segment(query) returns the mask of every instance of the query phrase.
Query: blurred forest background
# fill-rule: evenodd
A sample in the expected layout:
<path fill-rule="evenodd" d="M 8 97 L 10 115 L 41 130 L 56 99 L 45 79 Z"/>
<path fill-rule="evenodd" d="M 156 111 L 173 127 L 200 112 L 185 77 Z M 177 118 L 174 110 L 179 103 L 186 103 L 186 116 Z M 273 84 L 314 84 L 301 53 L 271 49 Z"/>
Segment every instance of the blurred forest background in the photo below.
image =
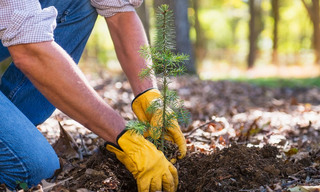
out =
<path fill-rule="evenodd" d="M 191 60 L 187 63 L 188 73 L 196 73 L 203 79 L 272 77 L 315 77 L 319 76 L 320 57 L 319 0 L 173 0 L 145 0 L 143 4 L 137 11 L 143 22 L 151 44 L 154 36 L 155 8 L 164 3 L 168 3 L 175 13 L 177 51 L 191 55 Z M 113 71 L 121 71 L 114 52 L 112 41 L 106 33 L 107 29 L 104 19 L 100 17 L 97 21 L 95 28 L 84 53 L 80 66 L 84 69 L 97 72 L 106 69 Z"/>
<path fill-rule="evenodd" d="M 201 79 L 248 78 L 269 77 L 292 78 L 317 78 L 320 73 L 320 28 L 319 0 L 144 0 L 143 4 L 137 11 L 143 23 L 150 42 L 152 44 L 155 31 L 155 8 L 164 3 L 169 4 L 174 11 L 175 17 L 177 48 L 178 52 L 189 54 L 191 59 L 186 63 L 189 73 L 197 74 Z M 121 71 L 106 24 L 103 18 L 99 16 L 80 63 L 80 67 L 86 72 L 91 72 L 98 74 L 108 71 L 115 73 Z M 0 68 L 0 75 L 7 66 L 2 64 Z M 4 62 L 9 63 L 10 59 Z"/>

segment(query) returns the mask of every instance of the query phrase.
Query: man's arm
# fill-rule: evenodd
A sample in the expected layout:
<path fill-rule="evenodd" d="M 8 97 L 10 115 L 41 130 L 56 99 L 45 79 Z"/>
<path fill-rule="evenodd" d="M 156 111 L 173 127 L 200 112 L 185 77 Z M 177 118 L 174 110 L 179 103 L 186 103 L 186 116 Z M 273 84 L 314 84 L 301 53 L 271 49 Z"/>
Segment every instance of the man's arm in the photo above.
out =
<path fill-rule="evenodd" d="M 53 41 L 47 42 L 16 45 L 8 47 L 15 64 L 31 81 L 40 92 L 54 105 L 72 118 L 79 122 L 104 139 L 111 142 L 116 143 L 116 138 L 125 127 L 125 120 L 107 104 L 103 100 L 90 86 L 70 56 L 58 45 Z"/>
<path fill-rule="evenodd" d="M 115 48 L 119 62 L 129 81 L 135 96 L 149 88 L 157 88 L 156 82 L 154 76 L 146 79 L 141 79 L 139 76 L 142 70 L 148 67 L 148 62 L 138 54 L 138 52 L 142 46 L 148 45 L 147 39 L 145 33 L 143 26 L 136 12 L 125 12 L 119 13 L 111 17 L 107 17 L 106 20 Z"/>

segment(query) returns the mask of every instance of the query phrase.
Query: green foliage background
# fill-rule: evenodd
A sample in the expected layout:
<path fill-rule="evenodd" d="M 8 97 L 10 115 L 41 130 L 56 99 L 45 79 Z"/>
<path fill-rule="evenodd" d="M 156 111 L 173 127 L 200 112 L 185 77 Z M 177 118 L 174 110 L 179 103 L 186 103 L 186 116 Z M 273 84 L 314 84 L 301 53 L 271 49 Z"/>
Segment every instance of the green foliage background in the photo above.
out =
<path fill-rule="evenodd" d="M 196 0 L 199 4 L 199 8 L 198 12 L 203 35 L 205 39 L 202 62 L 197 66 L 199 71 L 212 72 L 219 70 L 221 66 L 225 68 L 236 67 L 244 69 L 246 66 L 249 45 L 248 42 L 249 28 L 248 23 L 250 18 L 248 0 Z M 312 46 L 313 31 L 311 22 L 306 10 L 300 0 L 280 0 L 280 10 L 278 53 L 281 66 L 309 66 L 314 64 L 314 56 Z M 113 44 L 108 31 L 104 18 L 99 16 L 80 63 L 80 66 L 84 71 L 99 72 L 106 70 L 119 72 L 121 69 L 115 54 Z M 262 14 L 264 26 L 262 31 L 258 39 L 258 50 L 255 66 L 266 66 L 271 63 L 273 28 L 274 21 L 271 13 L 272 9 L 271 0 L 261 0 Z M 189 20 L 191 26 L 190 31 L 191 42 L 195 43 L 196 38 L 196 34 L 194 26 L 195 20 L 195 11 L 190 0 L 190 6 L 188 10 Z M 147 4 L 150 17 L 150 37 L 154 36 L 155 32 L 155 18 L 151 0 L 145 0 Z M 0 63 L 0 75 L 4 70 L 7 65 Z"/>
<path fill-rule="evenodd" d="M 228 65 L 243 67 L 245 66 L 248 52 L 248 24 L 250 17 L 247 1 L 235 0 L 199 0 L 200 5 L 199 10 L 199 17 L 203 33 L 206 40 L 205 51 L 205 60 L 214 62 L 217 61 L 223 62 Z M 280 7 L 279 36 L 279 45 L 278 50 L 280 59 L 283 65 L 304 65 L 313 63 L 312 34 L 312 25 L 305 9 L 300 0 L 280 0 Z M 111 69 L 120 69 L 115 60 L 116 60 L 111 39 L 108 35 L 108 31 L 103 18 L 99 18 L 96 25 L 87 47 L 88 57 L 84 58 L 82 63 L 89 64 L 88 59 L 96 57 L 96 63 L 103 67 Z M 271 0 L 262 0 L 262 5 L 264 28 L 258 39 L 259 54 L 256 65 L 266 65 L 271 63 L 273 19 L 271 13 Z M 190 7 L 188 11 L 190 24 L 191 24 L 190 37 L 194 44 L 196 36 L 194 25 L 195 12 L 190 3 Z M 155 32 L 153 8 L 149 5 L 151 31 L 150 31 L 152 37 Z"/>

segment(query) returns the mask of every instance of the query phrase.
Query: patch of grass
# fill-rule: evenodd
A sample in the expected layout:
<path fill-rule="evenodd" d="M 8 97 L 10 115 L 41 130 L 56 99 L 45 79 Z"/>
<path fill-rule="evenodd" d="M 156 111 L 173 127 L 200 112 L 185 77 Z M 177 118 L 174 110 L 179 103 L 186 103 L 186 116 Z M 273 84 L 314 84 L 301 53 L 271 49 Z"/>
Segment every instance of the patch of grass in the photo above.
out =
<path fill-rule="evenodd" d="M 273 88 L 282 87 L 288 87 L 292 88 L 301 87 L 320 87 L 320 77 L 306 78 L 290 78 L 292 79 L 286 78 L 279 78 L 273 77 L 271 78 L 253 78 L 255 79 L 247 78 L 242 78 L 222 79 L 219 80 L 228 80 L 238 82 L 245 82 L 251 84 L 253 84 L 258 86 L 275 87 Z"/>

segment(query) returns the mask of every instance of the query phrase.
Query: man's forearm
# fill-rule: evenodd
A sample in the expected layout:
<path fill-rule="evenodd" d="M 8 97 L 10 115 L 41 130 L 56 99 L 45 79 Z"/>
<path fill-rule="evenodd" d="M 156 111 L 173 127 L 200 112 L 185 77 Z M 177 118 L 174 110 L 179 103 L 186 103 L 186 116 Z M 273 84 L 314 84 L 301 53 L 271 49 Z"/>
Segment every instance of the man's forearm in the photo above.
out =
<path fill-rule="evenodd" d="M 156 84 L 155 77 L 151 76 L 150 78 L 142 79 L 139 76 L 142 70 L 148 67 L 148 61 L 141 57 L 138 52 L 142 46 L 148 45 L 147 39 L 141 22 L 138 16 L 135 12 L 126 12 L 120 13 L 106 19 L 112 39 L 114 44 L 118 59 L 129 81 L 133 91 L 135 95 L 140 93 L 149 88 L 156 88 Z"/>
<path fill-rule="evenodd" d="M 124 119 L 108 105 L 98 95 L 89 85 L 84 76 L 67 53 L 58 45 L 54 42 L 44 42 L 42 43 L 16 45 L 8 48 L 16 65 L 31 81 L 42 94 L 54 105 L 62 111 L 88 128 L 106 140 L 111 142 L 115 142 L 117 135 L 124 129 L 125 125 Z"/>

